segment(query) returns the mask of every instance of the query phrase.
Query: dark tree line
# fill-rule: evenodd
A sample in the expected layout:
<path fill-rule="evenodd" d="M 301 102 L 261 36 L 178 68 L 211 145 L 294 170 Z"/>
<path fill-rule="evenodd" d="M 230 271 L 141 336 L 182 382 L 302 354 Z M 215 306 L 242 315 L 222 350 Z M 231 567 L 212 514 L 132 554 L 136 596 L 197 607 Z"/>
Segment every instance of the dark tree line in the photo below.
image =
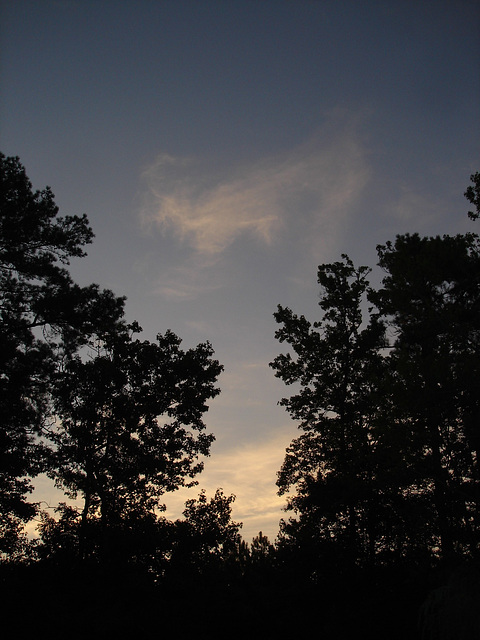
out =
<path fill-rule="evenodd" d="M 45 608 L 56 602 L 56 625 L 69 627 L 71 637 L 84 637 L 86 627 L 72 628 L 73 608 L 79 607 L 90 622 L 90 636 L 149 634 L 159 626 L 182 636 L 226 637 L 228 627 L 255 637 L 307 635 L 314 625 L 320 638 L 341 637 L 455 639 L 480 637 L 480 618 L 475 613 L 480 597 L 479 559 L 480 431 L 480 240 L 477 234 L 423 238 L 409 233 L 376 248 L 383 279 L 377 289 L 370 286 L 368 266 L 356 267 L 348 256 L 318 268 L 320 319 L 312 322 L 281 305 L 275 314 L 278 340 L 290 348 L 270 363 L 276 375 L 294 390 L 282 402 L 303 433 L 290 444 L 278 476 L 279 493 L 287 496 L 287 513 L 274 544 L 260 533 L 249 545 L 240 536 L 241 524 L 230 519 L 234 496 L 225 496 L 220 488 L 210 500 L 204 491 L 186 503 L 182 519 L 171 522 L 162 515 L 164 493 L 195 484 L 213 440 L 203 420 L 222 369 L 209 342 L 184 350 L 174 332 L 159 334 L 154 342 L 138 339 L 141 327 L 125 320 L 124 299 L 96 285 L 79 287 L 68 271 L 70 260 L 83 257 L 94 236 L 85 215 L 60 217 L 51 190 L 34 191 L 18 158 L 1 157 L 0 283 L 0 594 L 12 619 L 30 633 Z M 30 501 L 33 484 L 39 474 L 47 474 L 72 502 L 58 504 L 53 513 Z M 465 194 L 473 209 L 468 214 L 473 222 L 480 216 L 480 177 L 477 172 Z M 25 525 L 37 520 L 39 537 L 33 541 L 25 535 Z M 35 594 L 25 618 L 24 584 Z"/>

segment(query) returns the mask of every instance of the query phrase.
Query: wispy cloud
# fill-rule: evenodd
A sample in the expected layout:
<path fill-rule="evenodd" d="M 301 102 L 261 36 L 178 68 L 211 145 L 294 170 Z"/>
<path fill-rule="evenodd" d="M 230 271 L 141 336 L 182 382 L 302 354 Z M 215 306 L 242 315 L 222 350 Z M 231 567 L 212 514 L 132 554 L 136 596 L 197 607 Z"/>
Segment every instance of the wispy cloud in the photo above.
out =
<path fill-rule="evenodd" d="M 156 223 L 164 233 L 173 233 L 180 241 L 188 244 L 200 254 L 211 256 L 221 253 L 241 235 L 248 234 L 267 243 L 271 242 L 280 222 L 276 188 L 281 188 L 282 175 L 278 174 L 270 168 L 247 170 L 237 175 L 233 174 L 223 179 L 213 176 L 199 175 L 198 164 L 192 160 L 177 159 L 163 154 L 147 172 L 152 207 L 147 215 L 150 221 Z"/>
<path fill-rule="evenodd" d="M 184 301 L 191 300 L 197 297 L 200 292 L 203 293 L 213 291 L 223 286 L 222 274 L 213 272 L 207 268 L 211 266 L 211 262 L 198 255 L 188 257 L 184 263 L 178 266 L 171 266 L 167 270 L 158 280 L 152 293 L 160 295 L 174 301 Z"/>
<path fill-rule="evenodd" d="M 348 208 L 365 186 L 369 173 L 362 142 L 358 133 L 358 119 L 345 114 L 334 114 L 318 132 L 305 144 L 279 155 L 264 158 L 249 165 L 220 172 L 203 169 L 202 160 L 176 158 L 163 153 L 143 174 L 148 193 L 143 219 L 145 223 L 157 226 L 164 235 L 173 237 L 205 260 L 205 266 L 211 266 L 219 256 L 241 237 L 252 238 L 265 246 L 287 238 L 302 217 L 314 230 L 320 228 L 324 234 L 331 232 L 348 213 Z"/>
<path fill-rule="evenodd" d="M 422 226 L 428 226 L 438 215 L 442 204 L 432 199 L 431 194 L 427 194 L 414 190 L 412 186 L 402 185 L 396 198 L 392 198 L 392 203 L 387 203 L 386 208 L 387 213 L 395 222 L 415 227 Z"/>

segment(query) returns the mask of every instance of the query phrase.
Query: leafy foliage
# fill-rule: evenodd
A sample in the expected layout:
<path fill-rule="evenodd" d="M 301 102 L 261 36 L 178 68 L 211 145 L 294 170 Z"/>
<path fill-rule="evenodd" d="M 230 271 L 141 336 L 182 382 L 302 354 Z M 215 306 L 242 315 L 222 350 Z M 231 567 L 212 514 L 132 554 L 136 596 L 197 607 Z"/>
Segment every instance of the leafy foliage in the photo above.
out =
<path fill-rule="evenodd" d="M 48 460 L 42 440 L 52 419 L 50 394 L 53 376 L 65 354 L 72 353 L 90 340 L 92 334 L 121 324 L 124 300 L 94 285 L 82 288 L 74 284 L 67 269 L 71 258 L 85 256 L 84 246 L 91 242 L 93 235 L 85 215 L 60 217 L 51 190 L 34 191 L 18 158 L 0 155 L 0 417 L 2 424 L 0 439 L 0 509 L 0 550 L 8 554 L 19 537 L 23 523 L 29 521 L 37 511 L 35 505 L 29 504 L 27 498 L 32 489 L 30 479 L 46 468 Z"/>
<path fill-rule="evenodd" d="M 206 433 L 202 415 L 208 408 L 207 401 L 220 393 L 215 384 L 222 368 L 214 358 L 209 342 L 184 351 L 179 338 L 169 330 L 153 343 L 132 338 L 141 330 L 137 323 L 129 325 L 124 320 L 124 300 L 94 284 L 83 288 L 74 283 L 67 268 L 71 259 L 85 256 L 84 248 L 94 237 L 85 215 L 60 217 L 50 188 L 34 192 L 19 159 L 1 156 L 0 265 L 0 418 L 3 422 L 0 437 L 0 551 L 10 556 L 22 539 L 22 528 L 37 512 L 36 505 L 29 504 L 27 498 L 32 489 L 31 478 L 44 471 L 72 498 L 83 497 L 84 504 L 78 527 L 80 557 L 87 557 L 98 544 L 88 532 L 95 531 L 91 521 L 99 518 L 103 556 L 112 545 L 112 535 L 134 521 L 146 523 L 160 506 L 161 494 L 195 482 L 194 478 L 202 469 L 201 456 L 208 455 L 213 436 Z M 74 511 L 62 509 L 60 520 L 73 531 Z M 47 517 L 42 526 L 45 537 L 57 529 Z"/>
<path fill-rule="evenodd" d="M 376 540 L 372 517 L 372 501 L 377 502 L 380 479 L 379 462 L 377 452 L 379 437 L 377 432 L 378 390 L 385 366 L 381 351 L 385 344 L 385 327 L 376 314 L 371 312 L 368 321 L 364 326 L 362 305 L 369 291 L 367 267 L 355 268 L 348 256 L 343 256 L 343 261 L 319 267 L 318 278 L 323 294 L 319 304 L 324 312 L 323 319 L 311 325 L 303 316 L 299 317 L 280 306 L 274 318 L 284 326 L 276 332 L 276 337 L 291 344 L 296 355 L 295 359 L 289 354 L 278 356 L 271 365 L 278 376 L 288 384 L 301 383 L 300 392 L 281 401 L 294 419 L 300 420 L 300 427 L 305 433 L 293 441 L 289 448 L 277 481 L 280 495 L 295 486 L 296 494 L 289 499 L 288 508 L 302 514 L 303 524 L 317 529 L 317 537 L 327 540 L 332 537 L 344 539 L 348 553 L 365 557 L 372 553 Z"/>
<path fill-rule="evenodd" d="M 299 516 L 281 524 L 281 543 L 308 549 L 313 558 L 322 549 L 324 558 L 333 553 L 362 565 L 404 558 L 430 563 L 439 558 L 450 562 L 455 556 L 478 557 L 480 472 L 478 468 L 480 404 L 479 370 L 480 328 L 480 239 L 474 234 L 426 238 L 406 233 L 378 248 L 379 264 L 386 274 L 378 291 L 371 289 L 366 279 L 369 270 L 365 267 L 356 268 L 346 255 L 341 262 L 319 266 L 321 320 L 313 324 L 280 305 L 274 319 L 282 325 L 275 337 L 291 346 L 293 353 L 279 355 L 270 366 L 287 385 L 298 384 L 301 390 L 281 402 L 305 433 L 291 443 L 278 476 L 279 494 L 295 489 L 286 506 Z M 478 204 L 478 173 L 466 194 L 471 203 Z"/>
<path fill-rule="evenodd" d="M 175 521 L 175 534 L 171 560 L 170 575 L 176 579 L 191 581 L 200 579 L 207 580 L 212 576 L 214 580 L 218 580 L 223 571 L 227 569 L 229 560 L 236 554 L 240 540 L 239 530 L 243 524 L 231 521 L 232 505 L 235 499 L 235 495 L 225 496 L 222 489 L 217 489 L 214 496 L 209 501 L 203 489 L 197 498 L 187 500 L 183 513 L 184 519 Z"/>
<path fill-rule="evenodd" d="M 83 360 L 79 354 L 69 360 L 57 377 L 54 402 L 58 423 L 50 435 L 56 446 L 54 464 L 49 473 L 71 498 L 81 496 L 84 502 L 83 519 L 99 516 L 105 530 L 117 526 L 130 514 L 145 514 L 160 508 L 162 493 L 195 483 L 191 480 L 203 469 L 198 457 L 208 455 L 213 436 L 204 433 L 205 425 L 201 416 L 208 408 L 206 401 L 220 393 L 214 384 L 222 368 L 212 357 L 212 349 L 208 342 L 186 351 L 180 349 L 180 339 L 171 332 L 157 336 L 157 343 L 134 340 L 130 332 L 122 332 L 104 341 L 92 357 Z"/>
<path fill-rule="evenodd" d="M 475 206 L 475 211 L 469 211 L 468 215 L 471 220 L 477 220 L 480 216 L 480 172 L 475 172 L 477 173 L 471 175 L 471 179 L 472 185 L 469 185 L 464 195 L 468 200 L 471 204 Z"/>
<path fill-rule="evenodd" d="M 425 525 L 431 527 L 431 547 L 438 543 L 442 555 L 447 558 L 455 553 L 476 553 L 479 529 L 478 496 L 480 475 L 478 466 L 480 401 L 479 371 L 480 329 L 480 239 L 473 234 L 427 238 L 407 234 L 378 248 L 380 265 L 387 273 L 376 296 L 379 306 L 394 328 L 395 336 L 389 365 L 394 373 L 390 393 L 395 404 L 395 428 L 403 430 L 406 435 L 406 445 L 399 452 L 403 459 L 409 461 L 412 478 L 412 489 L 429 497 L 430 513 L 424 510 Z"/>

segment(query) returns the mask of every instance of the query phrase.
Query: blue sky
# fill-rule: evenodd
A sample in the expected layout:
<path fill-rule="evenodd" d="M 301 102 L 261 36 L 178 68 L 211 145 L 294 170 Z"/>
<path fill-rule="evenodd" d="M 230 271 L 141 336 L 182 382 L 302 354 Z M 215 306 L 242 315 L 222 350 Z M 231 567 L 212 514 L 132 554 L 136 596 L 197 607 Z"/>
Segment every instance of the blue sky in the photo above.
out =
<path fill-rule="evenodd" d="M 313 320 L 319 317 L 316 267 L 347 252 L 356 263 L 376 265 L 376 246 L 400 233 L 417 231 L 425 235 L 463 232 L 471 228 L 463 195 L 471 173 L 480 169 L 480 2 L 471 0 L 401 1 L 163 0 L 5 0 L 1 1 L 0 130 L 2 152 L 20 156 L 36 189 L 50 184 L 62 214 L 87 213 L 96 235 L 88 257 L 71 267 L 80 283 L 96 282 L 128 297 L 127 318 L 141 322 L 146 340 L 169 328 L 183 338 L 186 347 L 209 339 L 226 370 L 218 382 L 222 390 L 205 419 L 217 439 L 198 484 L 212 496 L 217 486 L 237 495 L 233 516 L 244 523 L 243 533 L 247 541 L 260 530 L 275 538 L 284 500 L 276 496 L 275 479 L 289 441 L 297 435 L 296 426 L 276 403 L 287 392 L 267 365 L 283 349 L 275 340 L 273 313 L 280 302 Z M 169 515 L 176 518 L 186 497 L 184 493 L 168 499 Z M 41 481 L 36 494 L 54 502 L 53 489 Z"/>

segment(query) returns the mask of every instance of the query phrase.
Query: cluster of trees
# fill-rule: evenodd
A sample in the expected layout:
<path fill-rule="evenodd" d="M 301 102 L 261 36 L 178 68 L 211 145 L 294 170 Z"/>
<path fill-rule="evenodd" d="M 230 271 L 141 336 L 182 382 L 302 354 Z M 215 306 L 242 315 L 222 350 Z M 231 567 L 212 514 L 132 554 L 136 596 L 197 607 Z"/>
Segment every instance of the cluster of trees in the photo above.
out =
<path fill-rule="evenodd" d="M 280 494 L 288 494 L 286 510 L 294 515 L 281 521 L 276 547 L 277 555 L 288 557 L 302 583 L 337 584 L 337 594 L 345 593 L 345 585 L 355 585 L 350 603 L 359 601 L 362 590 L 375 598 L 377 606 L 373 618 L 390 609 L 382 593 L 416 615 L 403 629 L 398 611 L 391 613 L 397 629 L 388 628 L 389 637 L 408 638 L 419 632 L 423 640 L 480 638 L 480 405 L 480 237 L 473 232 L 454 236 L 421 237 L 417 234 L 405 234 L 376 248 L 383 277 L 378 287 L 370 286 L 368 266 L 356 267 L 346 254 L 336 263 L 319 265 L 318 274 L 322 317 L 313 323 L 280 305 L 274 317 L 280 326 L 275 337 L 291 350 L 276 357 L 271 364 L 276 376 L 295 388 L 292 396 L 280 400 L 303 433 L 289 445 L 277 482 Z M 475 173 L 465 195 L 474 208 L 468 214 L 472 221 L 480 217 L 480 173 Z M 384 638 L 385 628 L 376 630 Z"/>
<path fill-rule="evenodd" d="M 279 493 L 294 491 L 287 505 L 297 516 L 281 523 L 281 543 L 311 548 L 313 566 L 334 554 L 336 561 L 362 566 L 393 562 L 449 563 L 458 558 L 478 558 L 480 539 L 480 238 L 473 232 L 455 236 L 428 237 L 406 234 L 377 247 L 380 266 L 385 273 L 379 289 L 371 287 L 368 267 L 356 267 L 345 254 L 339 262 L 319 266 L 321 319 L 313 324 L 280 305 L 274 317 L 281 326 L 275 336 L 290 346 L 293 352 L 279 355 L 270 365 L 287 385 L 297 384 L 297 392 L 281 401 L 304 433 L 291 444 L 278 477 Z M 465 195 L 476 208 L 468 214 L 473 220 L 479 217 L 480 177 L 477 173 Z"/>
<path fill-rule="evenodd" d="M 0 573 L 0 587 L 14 574 L 21 586 L 27 566 L 30 580 L 42 585 L 54 566 L 58 584 L 85 585 L 93 574 L 115 576 L 101 591 L 113 594 L 119 624 L 127 623 L 123 605 L 137 608 L 130 623 L 156 602 L 163 584 L 164 616 L 180 613 L 187 589 L 199 588 L 198 615 L 204 617 L 208 596 L 223 604 L 220 619 L 245 609 L 254 623 L 281 637 L 309 629 L 315 615 L 313 603 L 323 602 L 322 620 L 315 623 L 325 636 L 338 636 L 348 607 L 353 630 L 361 618 L 376 615 L 378 637 L 386 637 L 383 622 L 410 606 L 409 622 L 389 629 L 389 637 L 414 638 L 417 611 L 426 594 L 445 580 L 445 572 L 466 563 L 478 570 L 480 534 L 480 237 L 475 233 L 430 238 L 408 233 L 376 248 L 384 278 L 376 289 L 369 283 L 370 268 L 355 266 L 348 256 L 318 268 L 322 317 L 313 323 L 280 305 L 275 315 L 278 340 L 291 348 L 271 363 L 274 373 L 295 391 L 281 401 L 303 433 L 290 444 L 276 483 L 292 516 L 282 521 L 275 545 L 260 533 L 249 546 L 240 536 L 240 524 L 230 519 L 233 500 L 219 489 L 210 500 L 203 491 L 185 504 L 184 518 L 171 522 L 162 516 L 162 495 L 195 483 L 213 440 L 202 419 L 210 400 L 218 394 L 217 380 L 222 370 L 209 342 L 183 351 L 180 339 L 169 330 L 152 342 L 138 339 L 141 327 L 124 319 L 124 299 L 95 285 L 80 287 L 67 270 L 71 259 L 81 257 L 94 236 L 85 215 L 60 217 L 51 190 L 34 191 L 18 158 L 0 156 L 0 567 L 24 567 L 18 574 Z M 433 640 L 455 623 L 452 638 L 472 637 L 472 626 L 480 623 L 450 602 L 460 597 L 457 586 L 433 594 L 424 607 L 423 638 Z M 60 503 L 52 515 L 31 501 L 32 480 L 45 473 L 76 503 Z M 473 207 L 468 216 L 475 221 L 480 215 L 480 173 L 474 174 L 465 195 Z M 480 578 L 472 573 L 460 599 L 464 603 L 480 598 Z M 32 542 L 25 535 L 25 525 L 36 518 L 40 537 Z M 435 598 L 447 596 L 448 624 L 443 624 Z M 302 613 L 285 621 L 284 599 Z M 136 591 L 122 591 L 127 574 Z"/>
<path fill-rule="evenodd" d="M 84 256 L 93 234 L 85 215 L 60 217 L 51 190 L 34 191 L 18 158 L 1 156 L 0 269 L 0 553 L 9 559 L 21 556 L 29 547 L 23 528 L 38 512 L 38 505 L 29 501 L 34 476 L 45 472 L 71 499 L 82 499 L 82 510 L 61 504 L 58 525 L 44 513 L 41 528 L 45 541 L 54 539 L 69 523 L 74 530 L 80 558 L 110 555 L 118 533 L 156 521 L 163 493 L 196 483 L 194 478 L 202 469 L 201 456 L 207 456 L 214 436 L 205 432 L 203 417 L 209 400 L 220 392 L 215 383 L 222 369 L 208 342 L 182 351 L 180 339 L 170 331 L 158 336 L 156 342 L 142 341 L 135 337 L 141 330 L 137 323 L 127 324 L 124 315 L 124 299 L 93 284 L 84 288 L 73 282 L 67 267 L 71 258 Z M 217 495 L 216 502 L 229 500 Z"/>

